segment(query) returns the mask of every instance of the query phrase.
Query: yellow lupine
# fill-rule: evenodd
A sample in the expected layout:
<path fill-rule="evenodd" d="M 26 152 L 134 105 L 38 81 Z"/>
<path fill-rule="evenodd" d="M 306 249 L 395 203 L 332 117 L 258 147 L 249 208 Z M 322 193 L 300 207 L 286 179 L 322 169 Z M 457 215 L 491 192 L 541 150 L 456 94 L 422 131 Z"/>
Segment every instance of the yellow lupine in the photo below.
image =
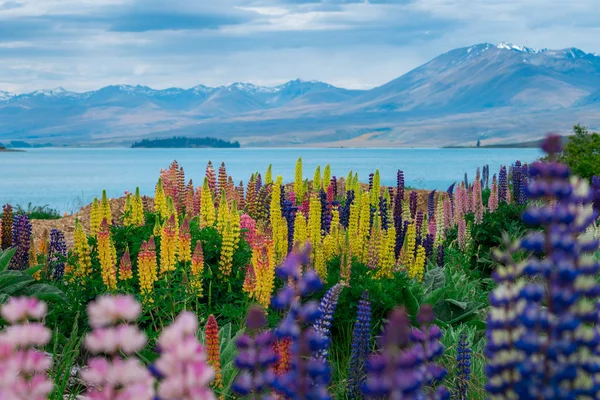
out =
<path fill-rule="evenodd" d="M 209 187 L 207 178 L 205 178 L 202 188 L 201 195 L 201 226 L 206 227 L 213 226 L 216 220 L 214 203 L 211 192 Z"/>
<path fill-rule="evenodd" d="M 252 260 L 252 265 L 255 275 L 255 280 L 256 282 L 253 296 L 263 307 L 267 308 L 271 301 L 271 294 L 274 288 L 275 272 L 275 266 L 273 250 L 273 244 L 271 240 L 267 238 L 260 238 L 256 248 L 253 249 Z"/>
<path fill-rule="evenodd" d="M 371 195 L 370 200 L 371 198 L 371 205 L 377 207 L 378 207 L 379 203 L 380 191 L 380 174 L 378 169 L 376 169 L 376 170 L 373 177 L 373 182 L 372 187 L 370 191 Z"/>
<path fill-rule="evenodd" d="M 99 231 L 100 225 L 102 221 L 102 216 L 99 203 L 97 198 L 95 197 L 91 207 L 90 214 L 90 229 L 91 235 L 95 237 Z"/>
<path fill-rule="evenodd" d="M 331 183 L 331 168 L 329 164 L 326 164 L 326 165 L 323 172 L 322 186 L 325 191 L 327 191 L 328 188 Z"/>
<path fill-rule="evenodd" d="M 340 264 L 340 281 L 344 283 L 349 284 L 351 276 L 352 260 L 352 251 L 351 242 L 347 231 L 344 238 L 343 246 L 341 251 Z"/>
<path fill-rule="evenodd" d="M 265 175 L 264 184 L 267 185 L 273 183 L 272 176 L 272 164 L 269 164 L 269 165 L 266 170 Z"/>
<path fill-rule="evenodd" d="M 369 235 L 371 222 L 370 221 L 370 197 L 368 192 L 364 192 L 362 195 L 361 200 L 358 237 L 359 235 L 360 246 L 356 255 L 361 261 L 361 262 L 365 263 L 367 254 L 366 247 L 367 240 Z"/>
<path fill-rule="evenodd" d="M 152 236 L 148 242 L 143 242 L 138 253 L 138 260 L 137 264 L 138 268 L 138 276 L 141 294 L 142 294 L 145 302 L 153 302 L 151 295 L 153 291 L 155 281 L 157 281 L 157 266 L 155 246 L 154 237 Z"/>
<path fill-rule="evenodd" d="M 276 181 L 273 186 L 271 197 L 270 210 L 270 219 L 274 251 L 275 263 L 277 264 L 281 262 L 287 254 L 288 243 L 287 242 L 287 221 L 282 217 L 281 202 L 281 197 L 282 177 L 277 175 Z"/>
<path fill-rule="evenodd" d="M 103 190 L 102 197 L 100 205 L 100 217 L 106 219 L 109 226 L 113 225 L 112 224 L 112 215 L 110 203 L 107 197 L 106 190 Z"/>
<path fill-rule="evenodd" d="M 350 243 L 352 254 L 359 254 L 359 252 L 362 247 L 362 238 L 359 234 L 359 225 L 360 209 L 359 202 L 355 200 L 352 203 L 350 207 L 350 212 L 348 230 L 347 230 L 350 237 L 354 238 Z"/>
<path fill-rule="evenodd" d="M 307 220 L 302 212 L 298 211 L 296 214 L 294 222 L 294 235 L 293 237 L 294 245 L 303 245 L 308 238 Z"/>
<path fill-rule="evenodd" d="M 351 169 L 348 173 L 348 174 L 345 179 L 345 191 L 353 190 L 353 172 Z"/>
<path fill-rule="evenodd" d="M 132 202 L 132 221 L 134 225 L 139 226 L 143 226 L 145 222 L 143 202 L 140 193 L 139 187 L 136 187 L 136 191 L 133 197 Z"/>
<path fill-rule="evenodd" d="M 155 187 L 154 208 L 155 213 L 161 217 L 161 218 L 166 219 L 168 215 L 168 212 L 166 200 L 161 178 L 159 178 L 157 183 Z"/>
<path fill-rule="evenodd" d="M 74 273 L 75 277 L 79 277 L 88 276 L 92 273 L 92 268 L 89 244 L 88 245 L 88 240 L 82 225 L 78 219 L 75 220 L 74 243 L 74 252 L 77 258 L 77 268 Z"/>
<path fill-rule="evenodd" d="M 219 262 L 219 270 L 221 274 L 225 277 L 231 276 L 232 267 L 232 263 L 234 250 L 234 240 L 232 230 L 231 221 L 228 219 L 224 230 L 222 234 L 222 241 L 221 252 Z"/>
<path fill-rule="evenodd" d="M 401 257 L 402 263 L 408 271 L 411 267 L 414 262 L 414 258 L 416 241 L 416 227 L 414 223 L 408 225 L 404 244 L 402 248 L 402 252 Z"/>
<path fill-rule="evenodd" d="M 395 245 L 396 235 L 395 229 L 392 227 L 385 231 L 380 244 L 379 264 L 379 268 L 376 275 L 377 278 L 392 278 L 395 264 L 395 258 L 394 249 Z"/>
<path fill-rule="evenodd" d="M 225 196 L 225 192 L 221 192 L 221 197 L 218 205 L 216 221 L 217 223 L 216 227 L 218 232 L 222 235 L 226 227 L 227 222 L 229 219 L 229 215 L 230 211 Z"/>
<path fill-rule="evenodd" d="M 340 223 L 339 210 L 333 208 L 332 213 L 332 218 L 330 226 L 330 231 L 328 237 L 332 238 L 330 241 L 332 244 L 329 255 L 326 251 L 326 258 L 329 259 L 339 255 L 340 245 L 339 243 L 341 238 L 340 235 Z"/>
<path fill-rule="evenodd" d="M 97 241 L 98 251 L 98 256 L 100 263 L 102 279 L 108 290 L 112 290 L 116 289 L 117 281 L 116 256 L 116 251 L 114 245 L 110 236 L 110 232 L 107 220 L 104 218 L 101 223 Z"/>
<path fill-rule="evenodd" d="M 161 232 L 160 251 L 160 275 L 162 276 L 168 272 L 175 271 L 175 267 L 178 250 L 178 244 L 177 229 L 175 219 L 173 215 L 171 215 L 164 225 Z"/>
<path fill-rule="evenodd" d="M 379 221 L 380 220 L 376 218 L 371 229 L 371 233 L 368 242 L 368 246 L 367 265 L 370 269 L 374 270 L 378 269 L 380 265 L 380 261 L 382 257 L 382 243 L 385 239 L 385 231 L 382 231 Z"/>
<path fill-rule="evenodd" d="M 299 157 L 296 163 L 295 169 L 295 173 L 294 190 L 296 198 L 297 203 L 301 203 L 304 197 L 304 189 L 303 172 L 302 159 L 303 158 Z"/>
<path fill-rule="evenodd" d="M 422 281 L 424 273 L 424 268 L 426 259 L 425 254 L 425 250 L 423 246 L 419 245 L 417 249 L 417 254 L 414 262 L 411 267 L 408 271 L 409 278 L 416 278 L 419 282 Z"/>
<path fill-rule="evenodd" d="M 201 242 L 197 241 L 192 257 L 191 261 L 191 280 L 190 278 L 191 287 L 195 294 L 199 297 L 203 297 L 202 276 L 204 269 L 204 257 Z"/>
<path fill-rule="evenodd" d="M 439 196 L 437 206 L 437 211 L 435 216 L 436 220 L 436 233 L 435 244 L 438 245 L 442 243 L 445 237 L 444 226 L 444 218 L 445 218 L 444 214 L 443 197 Z"/>
<path fill-rule="evenodd" d="M 186 262 L 191 261 L 192 254 L 191 253 L 191 238 L 189 221 L 188 217 L 185 217 L 179 229 L 179 248 L 178 257 L 181 262 Z"/>
<path fill-rule="evenodd" d="M 238 210 L 237 203 L 234 198 L 231 205 L 230 216 L 231 226 L 234 246 L 234 250 L 238 248 L 240 240 L 241 234 L 241 218 L 240 214 Z"/>
<path fill-rule="evenodd" d="M 308 223 L 308 231 L 309 235 L 308 237 L 309 241 L 313 244 L 319 243 L 321 240 L 321 203 L 315 192 L 311 196 L 310 201 Z"/>
<path fill-rule="evenodd" d="M 360 183 L 358 178 L 358 174 L 356 171 L 353 178 L 353 190 L 354 190 L 356 194 L 358 194 L 361 188 L 360 187 Z"/>
<path fill-rule="evenodd" d="M 132 219 L 133 208 L 130 194 L 128 193 L 127 192 L 126 197 L 125 204 L 123 210 L 123 222 L 124 226 L 129 226 L 133 225 L 133 217 Z"/>
<path fill-rule="evenodd" d="M 313 179 L 313 191 L 314 191 L 318 193 L 320 190 L 322 186 L 321 179 L 321 174 L 320 165 L 318 165 L 315 170 L 314 172 Z"/>
<path fill-rule="evenodd" d="M 315 243 L 313 253 L 314 251 L 314 266 L 315 270 L 323 282 L 327 282 L 327 267 L 324 253 L 323 244 L 320 239 L 319 242 Z"/>

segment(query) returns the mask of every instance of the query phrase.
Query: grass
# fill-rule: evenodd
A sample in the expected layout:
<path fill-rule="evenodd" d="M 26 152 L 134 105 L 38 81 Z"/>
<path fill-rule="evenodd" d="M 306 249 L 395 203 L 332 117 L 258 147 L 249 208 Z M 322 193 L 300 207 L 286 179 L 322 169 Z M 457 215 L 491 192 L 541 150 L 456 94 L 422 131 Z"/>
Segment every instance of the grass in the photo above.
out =
<path fill-rule="evenodd" d="M 47 220 L 51 220 L 60 219 L 62 216 L 58 210 L 52 208 L 47 205 L 40 206 L 42 205 L 35 206 L 29 203 L 26 208 L 21 205 L 16 205 L 16 214 L 23 214 L 27 215 L 30 219 Z"/>

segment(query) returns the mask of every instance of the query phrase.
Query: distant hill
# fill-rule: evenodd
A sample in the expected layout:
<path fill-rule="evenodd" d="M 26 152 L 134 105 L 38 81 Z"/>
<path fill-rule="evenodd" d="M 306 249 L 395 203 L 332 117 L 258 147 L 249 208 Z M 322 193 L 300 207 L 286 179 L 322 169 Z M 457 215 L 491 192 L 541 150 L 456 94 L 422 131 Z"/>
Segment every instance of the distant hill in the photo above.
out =
<path fill-rule="evenodd" d="M 239 148 L 240 144 L 237 142 L 231 142 L 219 139 L 207 137 L 201 138 L 173 137 L 172 138 L 154 139 L 144 139 L 138 142 L 134 142 L 131 146 L 131 148 Z"/>
<path fill-rule="evenodd" d="M 242 82 L 214 88 L 199 85 L 189 89 L 173 88 L 157 90 L 144 86 L 115 85 L 84 93 L 69 92 L 63 89 L 41 90 L 26 94 L 0 93 L 0 139 L 62 144 L 123 145 L 146 138 L 179 136 L 194 137 L 214 136 L 224 140 L 234 140 L 245 146 L 448 146 L 470 145 L 478 140 L 489 145 L 535 141 L 551 131 L 567 135 L 577 122 L 594 130 L 600 129 L 600 57 L 574 48 L 557 50 L 528 48 L 504 43 L 497 45 L 484 43 L 447 52 L 382 86 L 366 91 L 342 89 L 322 82 L 296 80 L 274 87 L 264 87 Z"/>

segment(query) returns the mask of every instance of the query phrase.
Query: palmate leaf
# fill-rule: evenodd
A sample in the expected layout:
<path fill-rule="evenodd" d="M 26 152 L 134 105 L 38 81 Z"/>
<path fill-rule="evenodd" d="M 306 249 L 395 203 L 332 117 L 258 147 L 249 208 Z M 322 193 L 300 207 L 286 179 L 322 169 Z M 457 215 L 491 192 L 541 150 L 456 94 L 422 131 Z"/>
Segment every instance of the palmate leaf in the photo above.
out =
<path fill-rule="evenodd" d="M 29 296 L 33 296 L 41 300 L 48 302 L 63 302 L 67 303 L 68 301 L 66 294 L 58 288 L 54 286 L 46 284 L 41 283 L 37 283 L 29 286 L 23 290 L 23 294 Z"/>
<path fill-rule="evenodd" d="M 15 247 L 8 249 L 3 252 L 0 252 L 0 272 L 5 270 L 7 269 L 10 262 L 16 251 L 16 247 Z"/>
<path fill-rule="evenodd" d="M 35 281 L 32 277 L 26 274 L 21 271 L 9 270 L 4 271 L 0 272 L 0 292 L 9 295 L 13 295 L 30 284 Z"/>

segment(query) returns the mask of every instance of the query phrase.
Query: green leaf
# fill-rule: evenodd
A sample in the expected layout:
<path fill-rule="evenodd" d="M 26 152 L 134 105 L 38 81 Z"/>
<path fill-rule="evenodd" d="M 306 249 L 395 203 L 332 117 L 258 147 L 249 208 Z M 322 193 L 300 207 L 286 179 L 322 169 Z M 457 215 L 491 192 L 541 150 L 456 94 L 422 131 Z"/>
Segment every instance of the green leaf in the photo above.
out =
<path fill-rule="evenodd" d="M 466 310 L 468 306 L 468 303 L 455 300 L 456 299 L 446 299 L 445 301 L 458 307 L 462 309 L 462 310 Z"/>
<path fill-rule="evenodd" d="M 404 287 L 403 289 L 404 295 L 404 305 L 405 305 L 408 312 L 412 317 L 416 317 L 417 314 L 419 309 L 419 304 L 417 299 L 408 287 Z"/>
<path fill-rule="evenodd" d="M 442 298 L 448 289 L 445 287 L 440 287 L 427 295 L 424 300 L 424 304 L 428 304 L 433 306 L 437 304 Z"/>
<path fill-rule="evenodd" d="M 423 286 L 426 293 L 432 292 L 438 288 L 442 288 L 445 284 L 446 279 L 445 278 L 445 271 L 441 268 L 437 267 L 430 270 L 425 273 L 423 280 Z"/>
<path fill-rule="evenodd" d="M 61 301 L 67 303 L 68 301 L 67 297 L 64 292 L 57 288 L 53 286 L 47 284 L 43 284 L 34 284 L 30 286 L 25 290 L 25 294 L 29 296 L 33 296 L 41 300 L 49 302 L 56 302 Z"/>
<path fill-rule="evenodd" d="M 41 270 L 42 266 L 41 264 L 39 265 L 33 266 L 22 271 L 23 272 L 31 276 L 32 276 L 36 273 Z"/>
<path fill-rule="evenodd" d="M 7 269 L 10 262 L 17 249 L 15 248 L 17 247 L 13 247 L 0 253 L 0 271 L 3 271 Z"/>
<path fill-rule="evenodd" d="M 0 293 L 0 304 L 2 304 L 6 302 L 10 297 L 9 295 L 2 293 Z"/>
<path fill-rule="evenodd" d="M 27 286 L 31 283 L 35 281 L 32 277 L 20 271 L 10 270 L 6 270 L 1 272 L 0 273 L 0 292 L 8 295 L 12 295 Z"/>

